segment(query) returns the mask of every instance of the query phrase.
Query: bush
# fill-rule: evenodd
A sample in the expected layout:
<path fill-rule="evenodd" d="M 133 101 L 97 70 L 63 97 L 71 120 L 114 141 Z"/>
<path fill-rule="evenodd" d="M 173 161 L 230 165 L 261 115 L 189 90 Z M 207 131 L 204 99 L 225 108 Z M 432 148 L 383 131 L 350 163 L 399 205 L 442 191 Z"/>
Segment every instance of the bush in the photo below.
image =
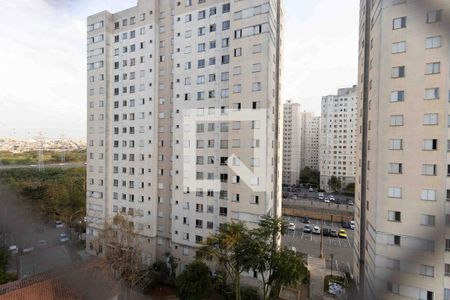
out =
<path fill-rule="evenodd" d="M 249 287 L 241 287 L 241 299 L 250 300 L 259 300 L 260 298 L 258 291 L 253 288 Z"/>
<path fill-rule="evenodd" d="M 211 280 L 210 271 L 207 265 L 200 261 L 194 261 L 186 267 L 186 269 L 177 277 L 176 282 L 176 290 L 177 295 L 180 299 L 187 300 L 194 300 L 207 299 L 210 295 L 212 284 Z"/>

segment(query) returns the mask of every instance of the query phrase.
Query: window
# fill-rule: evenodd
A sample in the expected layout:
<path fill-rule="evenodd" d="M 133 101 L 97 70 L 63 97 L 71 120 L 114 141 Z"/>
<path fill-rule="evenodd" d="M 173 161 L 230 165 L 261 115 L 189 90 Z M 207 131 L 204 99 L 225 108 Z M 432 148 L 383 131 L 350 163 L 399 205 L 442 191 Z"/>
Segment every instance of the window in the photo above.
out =
<path fill-rule="evenodd" d="M 439 22 L 441 19 L 441 10 L 435 10 L 427 12 L 427 23 L 429 24 Z"/>
<path fill-rule="evenodd" d="M 222 23 L 222 30 L 224 31 L 230 29 L 230 21 L 228 20 L 224 21 Z"/>
<path fill-rule="evenodd" d="M 252 67 L 252 71 L 253 73 L 260 72 L 261 72 L 261 63 L 255 63 L 257 64 L 253 64 Z"/>
<path fill-rule="evenodd" d="M 445 242 L 445 251 L 450 251 L 450 239 L 446 239 Z"/>
<path fill-rule="evenodd" d="M 221 63 L 224 64 L 229 64 L 230 59 L 229 55 L 223 55 L 221 59 Z"/>
<path fill-rule="evenodd" d="M 206 15 L 206 11 L 204 10 L 200 11 L 198 13 L 198 20 L 200 20 L 205 19 Z"/>
<path fill-rule="evenodd" d="M 435 62 L 431 63 L 427 63 L 426 66 L 426 75 L 435 74 L 439 74 L 440 72 L 440 62 Z"/>
<path fill-rule="evenodd" d="M 222 13 L 226 13 L 230 12 L 230 3 L 225 3 L 227 4 L 223 4 L 222 7 Z"/>
<path fill-rule="evenodd" d="M 423 117 L 423 125 L 437 125 L 438 123 L 438 114 L 436 113 L 425 113 Z"/>
<path fill-rule="evenodd" d="M 234 49 L 234 57 L 238 57 L 242 55 L 242 48 L 238 48 Z"/>
<path fill-rule="evenodd" d="M 406 42 L 404 41 L 400 42 L 397 42 L 392 44 L 392 54 L 401 53 L 406 52 Z"/>
<path fill-rule="evenodd" d="M 389 142 L 389 150 L 400 150 L 404 149 L 402 147 L 402 139 L 391 139 Z"/>
<path fill-rule="evenodd" d="M 436 190 L 435 190 L 425 189 L 427 190 L 422 190 L 421 195 L 421 200 L 428 201 L 436 201 Z"/>
<path fill-rule="evenodd" d="M 399 187 L 389 187 L 388 192 L 388 197 L 393 198 L 401 198 L 402 196 L 402 189 Z"/>
<path fill-rule="evenodd" d="M 401 212 L 397 211 L 388 211 L 388 221 L 401 222 Z"/>
<path fill-rule="evenodd" d="M 399 294 L 400 287 L 398 286 L 400 285 L 391 282 L 387 282 L 387 290 L 394 294 Z"/>
<path fill-rule="evenodd" d="M 403 115 L 391 115 L 390 118 L 390 126 L 403 126 L 404 124 L 404 119 Z"/>
<path fill-rule="evenodd" d="M 434 277 L 434 267 L 432 266 L 424 265 L 420 265 L 420 274 L 425 276 Z"/>
<path fill-rule="evenodd" d="M 406 20 L 407 20 L 406 16 L 404 17 L 402 17 L 393 19 L 393 28 L 394 30 L 404 28 L 406 28 Z"/>
<path fill-rule="evenodd" d="M 394 174 L 402 174 L 402 163 L 390 163 L 389 166 L 389 173 Z"/>
<path fill-rule="evenodd" d="M 431 36 L 433 37 L 428 37 L 426 40 L 426 49 L 430 49 L 437 48 L 441 47 L 441 36 Z"/>
<path fill-rule="evenodd" d="M 444 271 L 445 275 L 446 276 L 450 276 L 450 264 L 445 264 L 445 273 Z"/>
<path fill-rule="evenodd" d="M 437 165 L 433 164 L 423 164 L 422 167 L 422 175 L 431 176 L 433 176 L 437 175 Z"/>
<path fill-rule="evenodd" d="M 423 150 L 437 150 L 437 139 L 426 139 L 424 140 L 423 141 Z"/>
<path fill-rule="evenodd" d="M 427 88 L 426 90 L 425 88 L 424 99 L 427 100 L 434 100 L 439 99 L 439 88 Z"/>
<path fill-rule="evenodd" d="M 403 91 L 392 91 L 390 101 L 393 102 L 401 102 L 405 100 L 405 92 Z"/>
<path fill-rule="evenodd" d="M 405 77 L 405 66 L 400 66 L 396 67 L 393 67 L 391 70 L 391 77 L 394 78 L 400 78 Z"/>
<path fill-rule="evenodd" d="M 219 214 L 222 216 L 227 216 L 227 208 L 225 207 L 220 207 L 219 210 Z"/>
<path fill-rule="evenodd" d="M 254 82 L 256 83 L 252 83 L 252 91 L 260 91 L 261 89 L 261 82 Z"/>

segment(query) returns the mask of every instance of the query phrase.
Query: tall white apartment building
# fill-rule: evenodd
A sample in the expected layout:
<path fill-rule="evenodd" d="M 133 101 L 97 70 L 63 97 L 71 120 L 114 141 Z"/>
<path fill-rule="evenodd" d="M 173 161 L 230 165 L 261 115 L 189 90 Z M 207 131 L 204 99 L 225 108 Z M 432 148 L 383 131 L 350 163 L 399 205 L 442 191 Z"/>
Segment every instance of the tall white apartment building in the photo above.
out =
<path fill-rule="evenodd" d="M 302 148 L 301 159 L 303 168 L 307 167 L 314 170 L 319 170 L 319 153 L 320 120 L 321 116 L 315 116 L 314 113 L 308 112 L 302 112 L 303 118 L 302 143 Z"/>
<path fill-rule="evenodd" d="M 87 249 L 92 252 L 100 252 L 94 240 L 105 223 L 118 213 L 126 214 L 145 244 L 146 259 L 149 263 L 169 253 L 180 259 L 182 266 L 191 261 L 199 244 L 226 222 L 243 221 L 252 226 L 257 224 L 260 216 L 267 214 L 279 215 L 281 211 L 281 146 L 282 115 L 280 110 L 282 8 L 280 0 L 227 1 L 207 0 L 138 0 L 137 6 L 114 14 L 105 11 L 88 17 L 88 127 L 87 212 L 88 216 Z"/>
<path fill-rule="evenodd" d="M 284 121 L 283 136 L 283 185 L 295 185 L 299 183 L 300 172 L 302 168 L 302 161 L 301 157 L 302 151 L 302 140 L 303 124 L 301 106 L 299 103 L 293 103 L 292 100 L 287 100 L 283 108 Z"/>
<path fill-rule="evenodd" d="M 356 135 L 356 115 L 357 89 L 354 85 L 353 87 L 339 89 L 337 95 L 324 96 L 322 99 L 322 106 L 319 154 L 320 178 L 320 186 L 326 190 L 329 190 L 328 181 L 333 175 L 342 181 L 342 187 L 350 183 L 353 183 L 355 179 Z"/>
<path fill-rule="evenodd" d="M 355 212 L 357 224 L 355 232 L 355 276 L 360 285 L 363 299 L 450 299 L 450 199 L 449 108 L 449 42 L 450 2 L 445 0 L 427 1 L 361 1 L 360 18 L 357 167 Z"/>

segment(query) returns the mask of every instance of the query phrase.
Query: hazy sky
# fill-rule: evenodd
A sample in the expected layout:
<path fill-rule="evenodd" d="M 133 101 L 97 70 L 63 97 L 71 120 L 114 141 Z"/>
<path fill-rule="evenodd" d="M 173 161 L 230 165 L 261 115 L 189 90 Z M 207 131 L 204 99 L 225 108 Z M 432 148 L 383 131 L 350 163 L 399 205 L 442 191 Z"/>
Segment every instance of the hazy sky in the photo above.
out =
<path fill-rule="evenodd" d="M 136 5 L 137 0 L 15 0 L 11 1 L 0 1 L 0 18 L 2 22 L 0 29 L 0 38 L 2 46 L 0 50 L 0 60 L 3 64 L 0 68 L 0 137 L 4 136 L 33 137 L 41 131 L 48 136 L 57 137 L 63 134 L 67 137 L 84 138 L 86 131 L 86 16 L 105 9 L 114 12 Z M 357 79 L 357 66 L 358 0 L 285 0 L 284 99 L 292 99 L 303 104 L 305 110 L 320 113 L 320 96 L 335 93 L 337 88 L 354 85 Z"/>

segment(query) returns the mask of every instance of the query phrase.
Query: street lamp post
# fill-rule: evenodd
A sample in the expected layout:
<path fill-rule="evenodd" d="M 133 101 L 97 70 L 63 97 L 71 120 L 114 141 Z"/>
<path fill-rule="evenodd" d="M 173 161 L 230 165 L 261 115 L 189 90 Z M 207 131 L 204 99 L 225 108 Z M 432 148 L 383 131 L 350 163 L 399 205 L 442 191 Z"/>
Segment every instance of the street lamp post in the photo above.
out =
<path fill-rule="evenodd" d="M 333 272 L 332 274 L 333 270 L 333 254 L 332 253 L 330 254 L 331 258 L 331 278 L 333 276 Z"/>
<path fill-rule="evenodd" d="M 324 211 L 323 207 L 322 207 L 321 230 L 320 248 L 320 250 L 319 258 L 324 258 L 323 240 L 323 225 Z"/>

